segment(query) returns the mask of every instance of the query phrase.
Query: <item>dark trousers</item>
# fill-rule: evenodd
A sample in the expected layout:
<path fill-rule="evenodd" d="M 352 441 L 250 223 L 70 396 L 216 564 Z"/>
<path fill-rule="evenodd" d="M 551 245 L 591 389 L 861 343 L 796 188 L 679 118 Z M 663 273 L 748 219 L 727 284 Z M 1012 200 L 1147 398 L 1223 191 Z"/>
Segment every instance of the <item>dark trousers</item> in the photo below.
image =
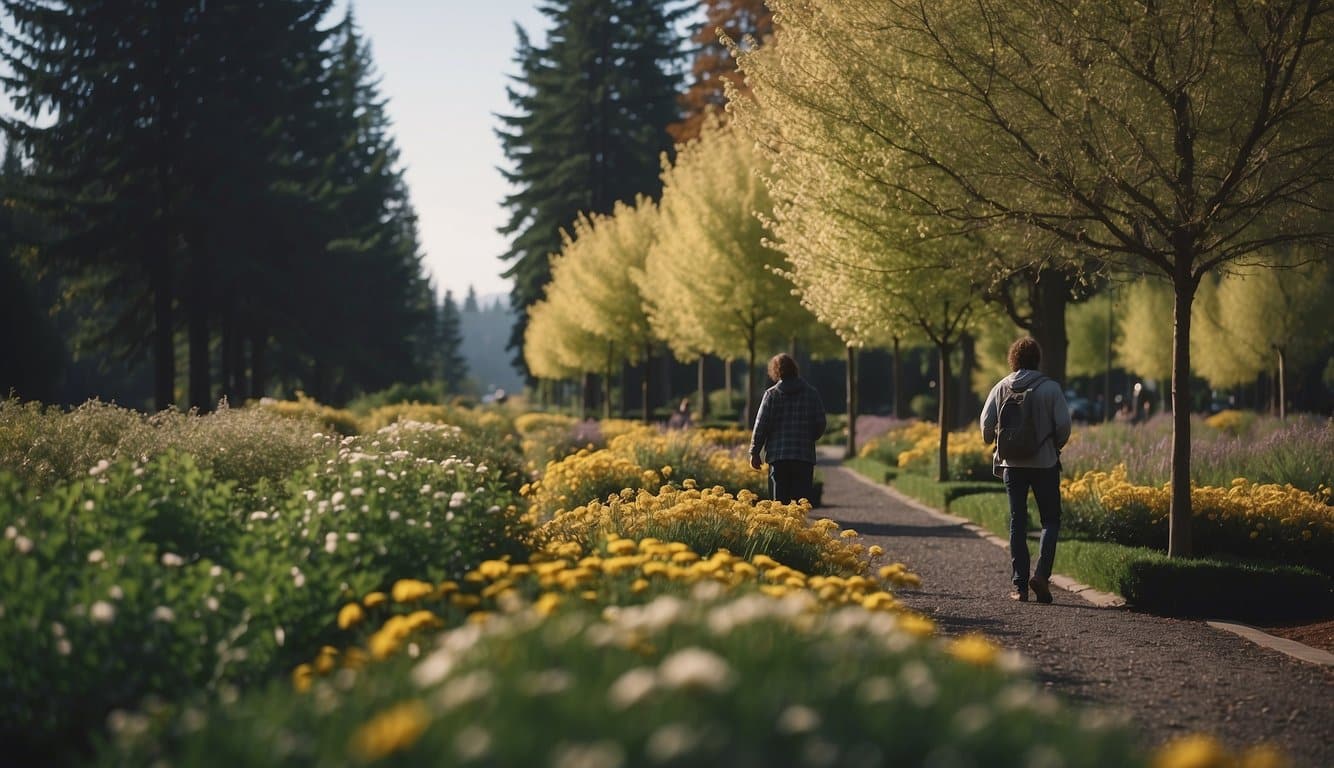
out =
<path fill-rule="evenodd" d="M 1022 593 L 1028 590 L 1030 558 L 1027 542 L 1027 501 L 1030 488 L 1036 501 L 1042 527 L 1037 564 L 1033 575 L 1042 579 L 1049 579 L 1053 568 L 1055 552 L 1060 529 L 1061 503 L 1059 486 L 1061 469 L 1059 464 L 1049 468 L 1028 468 L 1008 467 L 1004 469 L 1003 478 L 1008 496 L 1010 512 L 1009 520 L 1010 548 L 1012 560 L 1012 581 Z"/>
<path fill-rule="evenodd" d="M 770 463 L 770 482 L 771 498 L 784 504 L 804 498 L 809 500 L 813 492 L 813 476 L 814 464 L 797 460 L 778 460 Z"/>

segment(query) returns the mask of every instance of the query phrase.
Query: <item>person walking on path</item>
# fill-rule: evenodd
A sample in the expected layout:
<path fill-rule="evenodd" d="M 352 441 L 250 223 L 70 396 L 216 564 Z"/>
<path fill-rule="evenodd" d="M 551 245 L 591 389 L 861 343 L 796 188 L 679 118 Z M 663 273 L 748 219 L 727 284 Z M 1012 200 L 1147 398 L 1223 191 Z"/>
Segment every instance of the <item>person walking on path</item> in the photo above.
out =
<path fill-rule="evenodd" d="M 1049 581 L 1053 568 L 1061 515 L 1059 452 L 1070 437 L 1072 419 L 1060 384 L 1040 374 L 1041 348 L 1035 339 L 1023 336 L 1009 347 L 1008 362 L 1012 373 L 1000 380 L 991 390 L 983 406 L 980 421 L 984 442 L 998 444 L 994 464 L 1003 479 L 1009 502 L 1009 539 L 1015 600 L 1027 602 L 1030 588 L 1041 603 L 1052 603 Z M 1027 544 L 1028 498 L 1030 488 L 1036 501 L 1042 527 L 1037 564 L 1030 578 L 1030 556 Z M 1010 434 L 1001 435 L 1002 429 L 1027 430 L 1037 444 L 1011 448 Z M 1022 415 L 1027 424 L 1002 423 L 1002 407 L 1010 420 Z M 1011 398 L 1018 393 L 1029 402 L 1024 406 Z"/>
<path fill-rule="evenodd" d="M 772 498 L 784 504 L 801 498 L 809 499 L 813 492 L 813 473 L 816 460 L 815 442 L 826 430 L 826 415 L 819 393 L 800 376 L 795 360 L 787 354 L 778 354 L 770 360 L 767 367 L 769 378 L 776 383 L 764 392 L 755 421 L 750 448 L 751 465 L 755 469 L 761 469 L 761 450 L 770 466 L 770 487 Z"/>

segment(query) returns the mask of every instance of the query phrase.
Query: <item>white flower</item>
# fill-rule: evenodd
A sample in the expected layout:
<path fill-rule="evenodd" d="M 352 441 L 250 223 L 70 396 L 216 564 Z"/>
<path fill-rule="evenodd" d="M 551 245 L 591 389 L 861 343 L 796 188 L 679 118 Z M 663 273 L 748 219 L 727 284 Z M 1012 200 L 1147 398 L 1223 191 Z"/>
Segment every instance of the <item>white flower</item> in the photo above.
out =
<path fill-rule="evenodd" d="M 222 571 L 221 566 L 217 565 L 213 565 L 210 569 L 209 573 L 211 577 L 217 578 L 221 575 Z"/>
<path fill-rule="evenodd" d="M 653 670 L 646 667 L 638 667 L 629 670 L 621 675 L 608 689 L 608 700 L 615 709 L 625 709 L 635 704 L 653 691 L 657 684 L 657 676 Z"/>
<path fill-rule="evenodd" d="M 175 621 L 175 614 L 171 607 L 159 605 L 154 610 L 152 616 L 153 620 L 165 623 L 171 623 Z"/>
<path fill-rule="evenodd" d="M 431 654 L 413 668 L 411 675 L 413 681 L 420 687 L 430 687 L 445 679 L 453 668 L 453 655 L 447 651 L 440 650 Z"/>
<path fill-rule="evenodd" d="M 306 582 L 306 578 L 299 568 L 294 566 L 291 571 L 291 573 L 295 587 L 302 588 Z"/>
<path fill-rule="evenodd" d="M 476 467 L 476 472 L 479 474 L 484 474 L 488 471 L 488 467 L 483 464 Z"/>
<path fill-rule="evenodd" d="M 88 608 L 88 618 L 94 624 L 111 624 L 116 618 L 116 607 L 104 600 L 98 600 Z"/>
<path fill-rule="evenodd" d="M 89 476 L 96 476 L 106 471 L 109 466 L 109 461 L 105 459 L 102 459 L 93 467 L 89 469 Z"/>
<path fill-rule="evenodd" d="M 216 597 L 210 595 L 205 601 L 207 609 L 215 613 L 219 608 L 219 602 Z"/>
<path fill-rule="evenodd" d="M 122 600 L 124 597 L 124 590 L 118 585 L 114 585 L 108 589 L 108 595 L 115 600 Z"/>
<path fill-rule="evenodd" d="M 419 490 L 419 493 L 423 495 L 429 494 L 432 492 L 432 488 L 430 484 L 423 484 Z"/>
<path fill-rule="evenodd" d="M 345 493 L 341 491 L 336 491 L 331 498 L 331 503 L 336 506 L 342 503 L 346 497 Z"/>
<path fill-rule="evenodd" d="M 285 630 L 281 627 L 274 628 L 274 635 L 276 643 L 280 646 L 283 646 L 285 642 Z"/>
<path fill-rule="evenodd" d="M 449 507 L 452 509 L 456 509 L 462 506 L 467 501 L 467 494 L 463 491 L 457 491 L 452 494 L 449 503 Z"/>
<path fill-rule="evenodd" d="M 461 760 L 466 761 L 478 760 L 483 757 L 489 752 L 492 740 L 489 732 L 477 725 L 470 724 L 459 731 L 455 738 L 454 745 L 455 752 Z"/>
<path fill-rule="evenodd" d="M 12 540 L 16 538 L 18 534 L 17 529 L 11 525 L 6 527 L 4 535 L 7 540 Z"/>
<path fill-rule="evenodd" d="M 262 510 L 258 510 L 260 511 L 255 511 L 250 514 L 248 519 L 252 521 L 259 520 L 266 520 L 269 516 L 267 512 Z"/>
<path fill-rule="evenodd" d="M 53 622 L 51 625 L 51 629 L 54 636 L 58 638 L 66 636 L 66 628 L 61 622 Z"/>
<path fill-rule="evenodd" d="M 354 543 L 360 540 L 360 534 L 356 532 L 349 532 L 345 534 L 345 540 L 349 542 Z"/>
<path fill-rule="evenodd" d="M 305 490 L 303 495 L 308 503 L 314 501 L 317 495 L 314 490 Z"/>
<path fill-rule="evenodd" d="M 696 647 L 691 647 L 672 653 L 661 662 L 658 671 L 660 682 L 665 686 L 671 688 L 687 688 L 723 692 L 732 687 L 734 675 L 726 660 L 714 652 Z"/>
<path fill-rule="evenodd" d="M 83 508 L 85 511 L 92 512 L 95 508 L 95 503 L 92 499 L 84 501 Z"/>
<path fill-rule="evenodd" d="M 95 549 L 88 553 L 87 562 L 95 564 L 103 562 L 105 558 L 104 552 L 100 549 Z"/>
<path fill-rule="evenodd" d="M 65 638 L 60 638 L 57 643 L 57 650 L 60 656 L 68 656 L 72 651 L 72 646 L 69 640 Z"/>
<path fill-rule="evenodd" d="M 32 540 L 25 536 L 19 535 L 14 540 L 14 544 L 15 546 L 21 554 L 26 554 L 32 550 L 33 546 Z"/>
<path fill-rule="evenodd" d="M 777 720 L 777 730 L 782 733 L 789 734 L 801 734 L 809 732 L 819 727 L 821 720 L 820 716 L 814 709 L 801 705 L 791 705 L 784 709 Z"/>
<path fill-rule="evenodd" d="M 698 744 L 699 738 L 692 727 L 684 723 L 670 723 L 660 727 L 651 734 L 645 746 L 645 751 L 650 760 L 657 763 L 666 763 L 675 760 L 692 751 Z"/>
<path fill-rule="evenodd" d="M 552 768 L 621 768 L 625 761 L 624 749 L 618 744 L 609 740 L 583 744 L 562 743 L 557 745 L 553 752 L 551 763 Z"/>
<path fill-rule="evenodd" d="M 455 679 L 443 687 L 437 697 L 437 701 L 442 708 L 447 711 L 483 698 L 491 691 L 493 683 L 491 674 L 484 670 L 477 670 L 466 675 Z"/>
<path fill-rule="evenodd" d="M 365 495 L 365 489 L 361 487 L 356 487 L 350 490 L 350 495 L 353 497 L 360 497 Z"/>
<path fill-rule="evenodd" d="M 177 554 L 168 552 L 161 555 L 161 564 L 168 567 L 178 567 L 184 565 L 184 558 Z"/>

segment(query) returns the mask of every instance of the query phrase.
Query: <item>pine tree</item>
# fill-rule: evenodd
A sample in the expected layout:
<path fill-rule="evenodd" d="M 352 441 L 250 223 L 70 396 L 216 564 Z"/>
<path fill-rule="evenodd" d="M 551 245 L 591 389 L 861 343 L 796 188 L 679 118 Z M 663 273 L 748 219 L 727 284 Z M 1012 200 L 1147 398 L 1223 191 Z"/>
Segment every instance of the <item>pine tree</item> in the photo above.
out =
<path fill-rule="evenodd" d="M 467 362 L 462 354 L 463 342 L 460 313 L 451 291 L 447 290 L 439 310 L 438 354 L 440 361 L 440 369 L 446 392 L 453 394 L 461 392 L 468 373 Z"/>
<path fill-rule="evenodd" d="M 672 148 L 665 126 L 678 118 L 675 99 L 681 77 L 677 69 L 681 54 L 674 25 L 684 12 L 673 0 L 546 0 L 539 10 L 553 22 L 545 46 L 535 46 L 521 28 L 515 60 L 520 70 L 507 94 L 516 112 L 501 118 L 504 126 L 498 133 L 511 168 L 504 175 L 518 190 L 504 200 L 511 216 L 501 232 L 513 239 L 504 259 L 512 263 L 504 275 L 514 280 L 513 305 L 519 313 L 509 347 L 521 354 L 528 307 L 540 298 L 550 275 L 549 256 L 561 249 L 561 231 L 572 226 L 578 213 L 609 213 L 616 201 L 631 202 L 638 193 L 656 197 L 660 189 L 659 156 Z"/>
<path fill-rule="evenodd" d="M 698 137 L 705 116 L 712 113 L 724 118 L 723 108 L 726 104 L 725 83 L 730 83 L 738 94 L 745 95 L 749 92 L 732 56 L 718 39 L 718 30 L 722 30 L 731 40 L 744 42 L 749 39 L 761 44 L 772 37 L 774 30 L 772 14 L 763 0 L 701 0 L 705 18 L 697 27 L 690 41 L 696 46 L 692 55 L 690 86 L 679 98 L 683 119 L 666 127 L 678 145 Z"/>
<path fill-rule="evenodd" d="M 464 302 L 462 312 L 476 313 L 481 311 L 478 302 L 476 291 L 474 286 L 470 285 Z"/>

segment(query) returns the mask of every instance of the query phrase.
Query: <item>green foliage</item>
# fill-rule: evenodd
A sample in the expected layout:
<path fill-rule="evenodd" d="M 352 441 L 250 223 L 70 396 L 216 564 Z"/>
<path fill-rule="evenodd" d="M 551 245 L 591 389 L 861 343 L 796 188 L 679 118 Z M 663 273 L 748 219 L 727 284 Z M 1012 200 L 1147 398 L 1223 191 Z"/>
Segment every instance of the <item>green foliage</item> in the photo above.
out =
<path fill-rule="evenodd" d="M 31 488 L 40 489 L 79 479 L 101 461 L 144 460 L 173 451 L 188 455 L 220 481 L 235 483 L 245 492 L 264 481 L 276 481 L 332 452 L 332 438 L 315 436 L 315 426 L 271 413 L 262 408 L 222 409 L 204 416 L 166 411 L 147 418 L 135 411 L 92 400 L 65 414 L 59 409 L 11 399 L 0 401 L 0 469 L 12 472 Z"/>
<path fill-rule="evenodd" d="M 606 613 L 576 607 L 540 621 L 524 613 L 424 638 L 422 659 L 401 658 L 324 681 L 303 695 L 283 685 L 184 717 L 163 733 L 127 734 L 123 750 L 105 754 L 105 764 L 153 762 L 159 758 L 201 767 L 339 765 L 382 758 L 403 765 L 446 764 L 465 758 L 496 766 L 626 764 L 784 765 L 816 748 L 832 765 L 921 764 L 947 746 L 950 754 L 979 765 L 1028 766 L 1035 734 L 1041 734 L 1043 753 L 1069 766 L 1144 765 L 1127 731 L 1085 718 L 1041 692 L 1034 682 L 1007 671 L 1016 661 L 1007 653 L 997 661 L 967 661 L 961 645 L 942 647 L 912 637 L 889 616 L 857 610 L 806 613 L 799 603 L 750 595 L 725 599 L 660 597 L 649 605 Z M 290 734 L 301 734 L 301 749 L 290 749 Z"/>
<path fill-rule="evenodd" d="M 438 381 L 424 381 L 416 383 L 397 382 L 384 389 L 359 396 L 349 401 L 345 408 L 363 419 L 373 410 L 386 406 L 414 403 L 427 404 L 443 404 L 449 399 L 443 383 Z"/>
<path fill-rule="evenodd" d="M 924 421 L 935 421 L 938 416 L 938 402 L 937 397 L 933 394 L 919 394 L 913 396 L 909 402 L 909 410 L 915 417 Z"/>
<path fill-rule="evenodd" d="M 675 65 L 681 55 L 675 23 L 685 11 L 664 0 L 553 0 L 543 8 L 551 25 L 544 46 L 534 45 L 525 31 L 518 29 L 516 85 L 507 91 L 514 113 L 501 116 L 500 142 L 513 169 L 504 175 L 516 189 L 504 202 L 511 215 L 502 233 L 513 238 L 504 258 L 512 263 L 505 276 L 514 280 L 513 305 L 519 312 L 509 347 L 522 351 L 529 308 L 541 298 L 550 276 L 548 256 L 561 250 L 560 232 L 570 229 L 579 214 L 607 214 L 618 200 L 627 203 L 641 193 L 655 199 L 661 186 L 658 177 L 660 155 L 673 149 L 665 126 L 676 119 L 680 76 Z"/>

